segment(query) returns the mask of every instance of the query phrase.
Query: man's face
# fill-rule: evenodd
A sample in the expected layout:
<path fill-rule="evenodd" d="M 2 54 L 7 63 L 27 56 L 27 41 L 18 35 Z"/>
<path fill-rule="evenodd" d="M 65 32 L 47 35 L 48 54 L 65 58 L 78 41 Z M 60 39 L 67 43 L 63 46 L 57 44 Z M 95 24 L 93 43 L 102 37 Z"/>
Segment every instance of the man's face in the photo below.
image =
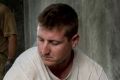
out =
<path fill-rule="evenodd" d="M 45 28 L 41 27 L 38 26 L 37 33 L 37 41 L 38 49 L 39 53 L 42 58 L 43 61 L 45 65 L 49 66 L 49 67 L 58 65 L 63 64 L 64 64 L 64 60 L 65 62 L 68 58 L 69 60 L 69 58 L 71 54 L 71 50 L 73 45 L 73 41 L 72 40 L 68 40 L 67 37 L 64 36 L 64 30 L 60 30 L 52 29 L 54 30 L 49 30 Z"/>

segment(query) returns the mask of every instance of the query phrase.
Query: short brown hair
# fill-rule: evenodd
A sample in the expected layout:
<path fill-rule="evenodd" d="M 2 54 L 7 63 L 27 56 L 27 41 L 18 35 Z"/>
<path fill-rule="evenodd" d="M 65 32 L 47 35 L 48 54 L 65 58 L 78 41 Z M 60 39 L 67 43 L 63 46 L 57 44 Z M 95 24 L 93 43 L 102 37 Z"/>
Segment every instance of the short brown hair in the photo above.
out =
<path fill-rule="evenodd" d="M 39 15 L 38 20 L 40 24 L 40 26 L 41 24 L 43 28 L 44 27 L 48 29 L 60 28 L 61 29 L 65 28 L 66 29 L 65 36 L 70 39 L 71 38 L 78 32 L 78 18 L 77 14 L 74 9 L 70 6 L 66 4 L 60 3 L 55 3 L 57 4 L 52 4 L 45 8 L 41 14 Z"/>

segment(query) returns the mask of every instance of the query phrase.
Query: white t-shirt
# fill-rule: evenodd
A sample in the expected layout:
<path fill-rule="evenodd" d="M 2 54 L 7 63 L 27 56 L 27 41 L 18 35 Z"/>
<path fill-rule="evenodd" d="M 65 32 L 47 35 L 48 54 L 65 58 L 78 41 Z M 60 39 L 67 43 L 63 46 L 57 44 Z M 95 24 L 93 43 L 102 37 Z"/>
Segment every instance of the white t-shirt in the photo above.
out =
<path fill-rule="evenodd" d="M 42 61 L 42 60 L 38 53 L 37 48 L 38 47 L 35 47 L 31 48 L 22 53 L 16 60 L 15 62 L 9 71 L 8 71 L 3 80 L 61 80 L 53 74 L 48 68 L 46 68 Z M 82 53 L 78 52 L 76 52 L 74 57 L 73 64 L 72 68 L 69 74 L 65 79 L 66 80 L 108 80 L 106 75 L 103 70 L 101 66 L 100 66 L 95 62 L 88 57 Z"/>

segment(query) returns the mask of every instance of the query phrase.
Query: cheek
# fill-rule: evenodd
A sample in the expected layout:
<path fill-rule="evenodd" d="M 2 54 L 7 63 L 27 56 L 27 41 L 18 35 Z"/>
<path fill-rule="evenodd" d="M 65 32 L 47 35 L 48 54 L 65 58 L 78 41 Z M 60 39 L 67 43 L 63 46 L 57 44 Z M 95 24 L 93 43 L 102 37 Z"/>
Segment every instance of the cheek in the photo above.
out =
<path fill-rule="evenodd" d="M 39 41 L 37 41 L 37 46 L 39 54 L 41 53 L 41 46 L 39 45 L 41 45 Z"/>
<path fill-rule="evenodd" d="M 53 51 L 55 57 L 60 58 L 62 58 L 68 56 L 71 51 L 71 47 L 67 45 L 65 46 L 64 45 L 57 47 L 53 48 L 54 53 Z"/>

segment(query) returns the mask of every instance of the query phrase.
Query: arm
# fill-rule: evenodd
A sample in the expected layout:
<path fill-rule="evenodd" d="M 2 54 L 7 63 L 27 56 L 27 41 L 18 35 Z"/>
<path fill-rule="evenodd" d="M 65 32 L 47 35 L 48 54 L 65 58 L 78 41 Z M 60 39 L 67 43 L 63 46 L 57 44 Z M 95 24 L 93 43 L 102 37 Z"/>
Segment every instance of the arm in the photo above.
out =
<path fill-rule="evenodd" d="M 15 57 L 16 50 L 17 40 L 15 33 L 14 35 L 9 36 L 8 39 L 8 55 L 7 53 L 8 57 L 7 62 L 6 62 L 4 70 L 4 73 L 6 73 L 12 65 L 14 61 Z"/>
<path fill-rule="evenodd" d="M 15 34 L 8 37 L 8 60 L 13 60 L 15 58 L 16 48 L 17 42 L 17 38 Z"/>

